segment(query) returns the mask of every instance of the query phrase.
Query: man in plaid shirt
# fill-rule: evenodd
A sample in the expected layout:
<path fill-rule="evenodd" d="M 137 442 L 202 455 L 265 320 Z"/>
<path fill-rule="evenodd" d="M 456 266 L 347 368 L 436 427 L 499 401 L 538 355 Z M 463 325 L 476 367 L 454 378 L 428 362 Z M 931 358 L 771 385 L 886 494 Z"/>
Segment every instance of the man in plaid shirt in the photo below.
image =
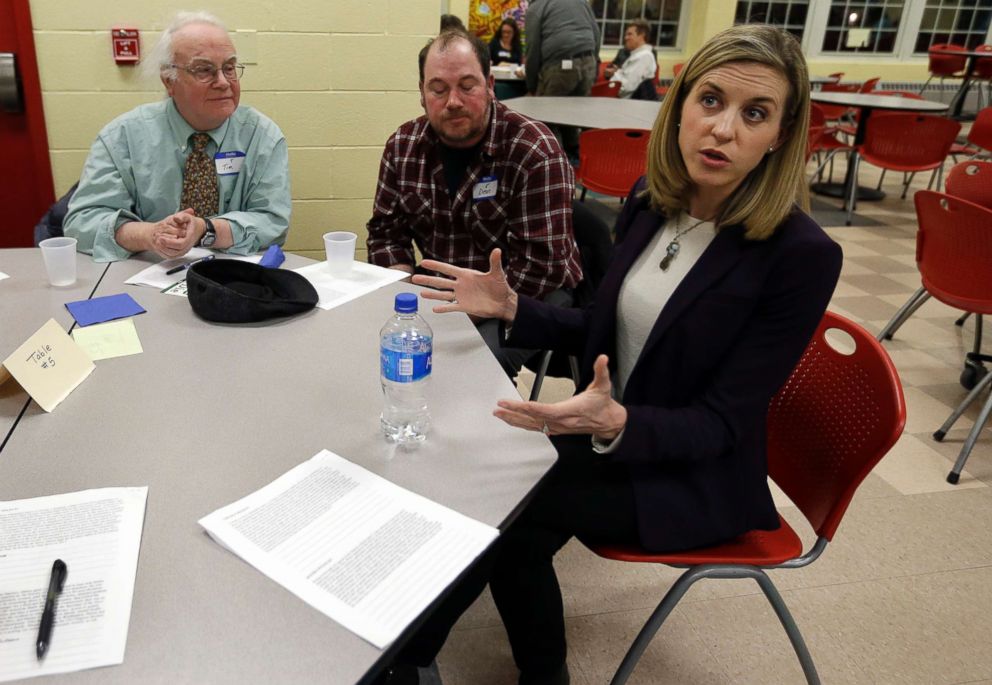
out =
<path fill-rule="evenodd" d="M 424 257 L 482 271 L 488 270 L 490 251 L 500 247 L 508 283 L 518 293 L 567 305 L 570 301 L 569 290 L 582 279 L 580 256 L 573 237 L 571 205 L 575 176 L 555 137 L 546 126 L 507 109 L 494 98 L 488 50 L 476 37 L 455 29 L 443 32 L 420 52 L 420 98 L 426 114 L 401 126 L 388 140 L 381 162 L 372 218 L 367 222 L 369 262 L 414 273 L 416 266 L 414 244 Z M 496 319 L 476 322 L 482 335 L 511 378 L 535 351 L 500 348 Z"/>

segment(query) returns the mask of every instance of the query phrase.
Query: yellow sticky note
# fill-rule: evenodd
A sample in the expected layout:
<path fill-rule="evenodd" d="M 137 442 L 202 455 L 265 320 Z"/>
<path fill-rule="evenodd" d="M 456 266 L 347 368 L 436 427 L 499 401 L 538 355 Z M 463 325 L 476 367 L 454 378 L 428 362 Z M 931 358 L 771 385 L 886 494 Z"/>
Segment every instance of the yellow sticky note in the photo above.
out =
<path fill-rule="evenodd" d="M 51 319 L 3 361 L 3 366 L 46 412 L 50 412 L 96 368 L 91 359 L 68 335 L 54 319 Z"/>
<path fill-rule="evenodd" d="M 101 324 L 73 329 L 72 336 L 75 341 L 94 361 L 116 357 L 140 354 L 143 350 L 132 319 L 128 318 Z"/>

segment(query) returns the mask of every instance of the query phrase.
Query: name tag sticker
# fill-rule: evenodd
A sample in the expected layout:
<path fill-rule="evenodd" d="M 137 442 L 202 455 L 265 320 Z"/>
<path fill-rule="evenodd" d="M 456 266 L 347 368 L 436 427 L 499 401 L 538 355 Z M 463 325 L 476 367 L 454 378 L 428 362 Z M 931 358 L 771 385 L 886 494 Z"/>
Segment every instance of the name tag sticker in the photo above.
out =
<path fill-rule="evenodd" d="M 229 151 L 225 152 L 218 152 L 215 156 L 215 164 L 218 175 L 234 175 L 239 173 L 245 159 L 245 153 L 241 151 Z"/>
<path fill-rule="evenodd" d="M 573 70 L 573 61 L 570 59 L 562 59 L 561 66 L 562 70 Z"/>
<path fill-rule="evenodd" d="M 498 179 L 494 176 L 486 176 L 473 186 L 472 196 L 474 201 L 486 200 L 496 197 L 498 186 Z"/>

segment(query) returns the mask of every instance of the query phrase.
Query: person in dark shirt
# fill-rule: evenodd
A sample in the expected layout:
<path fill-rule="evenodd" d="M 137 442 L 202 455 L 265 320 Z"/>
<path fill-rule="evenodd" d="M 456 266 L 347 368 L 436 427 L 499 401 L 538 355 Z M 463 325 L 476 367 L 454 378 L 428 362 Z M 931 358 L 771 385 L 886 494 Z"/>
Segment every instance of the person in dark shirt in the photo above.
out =
<path fill-rule="evenodd" d="M 507 18 L 502 21 L 498 31 L 489 44 L 490 59 L 493 65 L 497 65 L 503 63 L 520 64 L 522 60 L 522 50 L 519 28 L 514 20 Z"/>

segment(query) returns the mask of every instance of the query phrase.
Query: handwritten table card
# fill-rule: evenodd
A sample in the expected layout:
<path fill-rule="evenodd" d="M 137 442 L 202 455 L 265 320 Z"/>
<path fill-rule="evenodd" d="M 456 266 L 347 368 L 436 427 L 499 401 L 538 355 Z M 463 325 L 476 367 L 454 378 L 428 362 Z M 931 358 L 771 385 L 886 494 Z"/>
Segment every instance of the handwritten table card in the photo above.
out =
<path fill-rule="evenodd" d="M 50 320 L 4 360 L 0 375 L 0 383 L 7 379 L 4 368 L 46 412 L 50 412 L 74 390 L 95 368 L 91 359 L 66 333 L 54 319 Z"/>

